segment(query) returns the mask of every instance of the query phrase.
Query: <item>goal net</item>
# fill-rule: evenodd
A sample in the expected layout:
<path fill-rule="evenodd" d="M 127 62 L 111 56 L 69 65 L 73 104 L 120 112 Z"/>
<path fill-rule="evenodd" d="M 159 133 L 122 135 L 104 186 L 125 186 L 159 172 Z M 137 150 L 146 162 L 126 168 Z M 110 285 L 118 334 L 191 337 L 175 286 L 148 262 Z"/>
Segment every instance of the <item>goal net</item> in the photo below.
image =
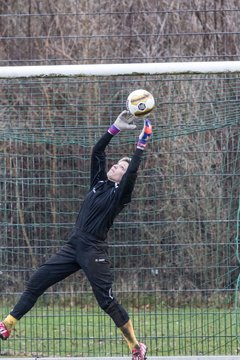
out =
<path fill-rule="evenodd" d="M 108 236 L 109 252 L 113 267 L 114 289 L 118 299 L 128 310 L 138 338 L 147 343 L 151 356 L 200 355 L 236 355 L 238 347 L 238 289 L 239 259 L 238 251 L 240 206 L 239 195 L 240 149 L 240 69 L 226 69 L 226 63 L 216 69 L 209 63 L 191 69 L 192 64 L 164 64 L 155 70 L 147 63 L 143 71 L 140 64 L 135 64 L 129 71 L 127 65 L 106 73 L 93 66 L 95 72 L 83 73 L 75 67 L 7 68 L 0 68 L 0 166 L 1 178 L 0 207 L 1 215 L 0 268 L 0 314 L 3 318 L 14 305 L 33 271 L 64 243 L 75 222 L 79 208 L 89 184 L 90 149 L 124 108 L 128 94 L 138 88 L 145 88 L 154 95 L 157 107 L 150 116 L 153 124 L 153 135 L 142 163 L 131 204 L 117 218 Z M 36 305 L 18 324 L 12 340 L 1 344 L 1 354 L 9 356 L 119 356 L 127 353 L 127 347 L 115 325 L 98 307 L 83 273 L 79 272 L 49 289 L 41 298 Z M 108 167 L 122 156 L 132 154 L 143 122 L 139 118 L 136 131 L 123 132 L 114 138 L 107 151 Z"/>

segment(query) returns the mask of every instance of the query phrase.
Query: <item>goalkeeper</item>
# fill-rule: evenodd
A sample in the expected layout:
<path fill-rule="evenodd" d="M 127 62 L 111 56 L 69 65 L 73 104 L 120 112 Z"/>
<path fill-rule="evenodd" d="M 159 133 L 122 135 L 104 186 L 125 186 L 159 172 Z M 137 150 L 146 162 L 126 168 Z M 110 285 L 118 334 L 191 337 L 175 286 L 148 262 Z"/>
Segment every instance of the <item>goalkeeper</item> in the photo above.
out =
<path fill-rule="evenodd" d="M 49 287 L 65 278 L 80 269 L 84 271 L 91 285 L 94 294 L 100 307 L 110 316 L 125 338 L 132 353 L 132 359 L 139 360 L 146 359 L 146 345 L 138 342 L 135 336 L 132 324 L 126 311 L 117 301 L 112 292 L 112 276 L 107 253 L 107 247 L 104 241 L 115 217 L 122 211 L 126 204 L 130 203 L 132 194 L 143 152 L 152 133 L 151 122 L 145 118 L 143 129 L 138 139 L 135 151 L 131 159 L 127 157 L 122 158 L 106 172 L 106 162 L 105 149 L 113 137 L 123 130 L 135 129 L 136 125 L 132 123 L 133 117 L 130 117 L 128 111 L 123 111 L 93 148 L 91 159 L 91 177 L 90 188 L 81 207 L 74 227 L 65 245 L 33 274 L 18 302 L 10 313 L 0 324 L 0 337 L 5 341 L 10 335 L 11 331 L 19 320 L 33 307 L 37 300 Z"/>

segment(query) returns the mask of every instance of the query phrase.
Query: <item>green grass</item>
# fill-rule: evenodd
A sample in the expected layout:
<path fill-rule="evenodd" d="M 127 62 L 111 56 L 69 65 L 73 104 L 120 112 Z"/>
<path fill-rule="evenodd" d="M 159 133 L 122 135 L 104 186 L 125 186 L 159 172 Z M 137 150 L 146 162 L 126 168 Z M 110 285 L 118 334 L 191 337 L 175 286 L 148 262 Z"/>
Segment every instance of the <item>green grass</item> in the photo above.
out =
<path fill-rule="evenodd" d="M 98 308 L 93 306 L 63 308 L 57 305 L 49 307 L 37 306 L 24 317 L 17 325 L 12 337 L 7 342 L 1 342 L 1 355 L 10 356 L 98 356 L 102 355 L 109 356 L 117 356 L 128 355 L 128 348 L 119 331 L 109 317 Z M 133 310 L 129 313 L 134 325 L 137 337 L 148 344 L 150 356 L 173 355 L 212 355 L 237 354 L 237 343 L 235 333 L 235 317 L 231 309 L 206 308 L 183 307 L 179 308 L 158 307 L 154 309 L 146 307 L 137 310 Z M 6 309 L 1 309 L 2 314 L 6 314 Z"/>

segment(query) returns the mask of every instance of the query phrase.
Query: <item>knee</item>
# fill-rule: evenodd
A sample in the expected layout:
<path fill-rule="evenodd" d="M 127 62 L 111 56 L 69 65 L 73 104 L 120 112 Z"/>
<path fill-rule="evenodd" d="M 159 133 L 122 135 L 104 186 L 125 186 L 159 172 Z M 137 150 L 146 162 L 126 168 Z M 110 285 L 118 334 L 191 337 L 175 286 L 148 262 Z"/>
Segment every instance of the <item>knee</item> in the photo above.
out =
<path fill-rule="evenodd" d="M 114 299 L 113 299 L 109 305 L 108 306 L 108 307 L 102 308 L 112 319 L 113 320 L 117 327 L 121 327 L 129 320 L 129 316 L 125 309 Z"/>
<path fill-rule="evenodd" d="M 28 294 L 33 297 L 38 297 L 43 294 L 44 290 L 40 287 L 42 286 L 29 282 L 26 287 L 25 292 L 27 294 Z"/>
<path fill-rule="evenodd" d="M 33 296 L 37 296 L 37 297 L 41 295 L 45 290 L 45 286 L 44 288 L 43 283 L 34 273 L 33 275 L 28 282 L 26 286 L 25 292 L 32 295 Z"/>

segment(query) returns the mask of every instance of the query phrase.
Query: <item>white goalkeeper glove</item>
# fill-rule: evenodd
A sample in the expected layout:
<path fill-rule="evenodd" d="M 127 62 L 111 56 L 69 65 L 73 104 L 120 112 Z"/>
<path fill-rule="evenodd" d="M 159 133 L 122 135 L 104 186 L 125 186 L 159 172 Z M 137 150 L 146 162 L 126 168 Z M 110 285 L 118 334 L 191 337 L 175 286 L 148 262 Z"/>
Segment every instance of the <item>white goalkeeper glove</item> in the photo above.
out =
<path fill-rule="evenodd" d="M 109 133 L 113 135 L 115 135 L 122 130 L 126 130 L 135 129 L 137 125 L 133 124 L 134 116 L 131 115 L 129 111 L 125 110 L 121 112 L 115 121 L 108 130 Z"/>

